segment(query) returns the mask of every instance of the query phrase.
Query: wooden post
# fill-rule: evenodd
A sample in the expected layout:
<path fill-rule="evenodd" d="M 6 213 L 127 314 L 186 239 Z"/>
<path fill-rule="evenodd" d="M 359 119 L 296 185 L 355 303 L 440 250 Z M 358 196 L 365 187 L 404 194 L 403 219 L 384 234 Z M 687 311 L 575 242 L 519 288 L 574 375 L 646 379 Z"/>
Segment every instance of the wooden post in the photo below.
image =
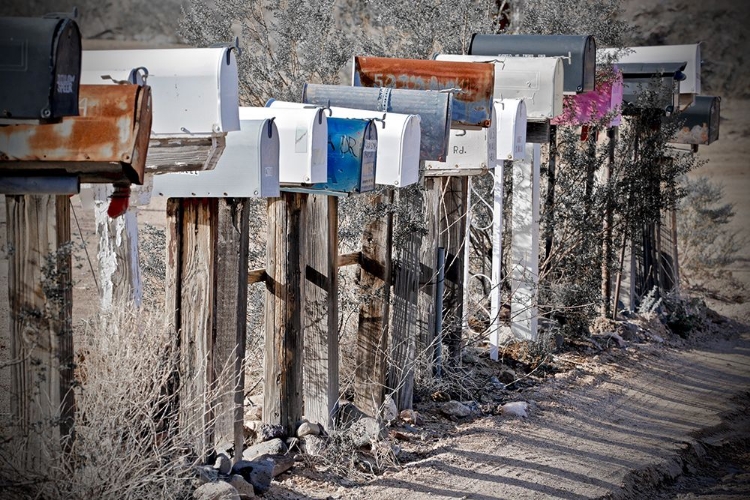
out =
<path fill-rule="evenodd" d="M 302 277 L 304 250 L 307 244 L 306 225 L 306 214 L 307 194 L 283 192 L 281 197 L 268 199 L 268 223 L 265 320 L 266 321 L 264 370 L 265 376 L 263 422 L 283 425 L 291 434 L 302 415 L 303 401 L 303 376 L 302 371 L 304 351 L 302 313 L 302 301 L 305 294 L 305 281 Z"/>
<path fill-rule="evenodd" d="M 445 339 L 448 349 L 448 363 L 454 366 L 458 366 L 460 359 L 462 329 L 464 285 L 463 280 L 464 272 L 463 245 L 469 243 L 465 241 L 466 229 L 466 214 L 468 183 L 468 177 L 443 177 L 441 181 L 443 194 L 440 209 L 440 233 L 438 245 L 446 249 L 446 276 L 444 307 L 446 320 L 444 324 L 446 331 Z"/>
<path fill-rule="evenodd" d="M 305 295 L 303 299 L 303 324 L 306 337 L 304 345 L 304 413 L 309 421 L 319 423 L 331 430 L 332 418 L 336 410 L 339 394 L 338 292 L 338 198 L 334 196 L 310 195 L 306 207 L 307 233 L 308 241 L 304 248 L 306 265 L 305 270 Z"/>
<path fill-rule="evenodd" d="M 513 205 L 512 228 L 513 232 L 511 250 L 512 266 L 511 301 L 511 331 L 517 339 L 536 341 L 537 337 L 538 311 L 537 302 L 539 242 L 539 201 L 540 149 L 539 144 L 526 143 L 526 160 L 513 162 L 513 192 L 512 201 Z"/>
<path fill-rule="evenodd" d="M 424 178 L 423 204 L 424 220 L 427 231 L 426 235 L 422 238 L 419 251 L 420 255 L 420 275 L 418 304 L 416 321 L 417 325 L 418 337 L 417 349 L 425 355 L 426 359 L 434 360 L 435 319 L 436 321 L 435 298 L 437 278 L 436 255 L 438 232 L 438 222 L 440 191 L 439 183 L 432 177 Z"/>
<path fill-rule="evenodd" d="M 247 258 L 249 246 L 249 218 L 246 200 L 196 198 L 192 199 L 170 199 L 167 206 L 168 220 L 167 310 L 179 338 L 180 426 L 192 436 L 196 453 L 204 458 L 219 439 L 239 445 L 235 459 L 241 455 L 242 436 L 243 370 L 247 307 Z"/>
<path fill-rule="evenodd" d="M 605 318 L 611 316 L 611 277 L 610 268 L 612 259 L 613 217 L 613 201 L 608 197 L 605 207 L 605 213 L 603 219 L 603 228 L 601 278 L 601 285 L 602 301 L 600 311 L 600 316 Z M 608 162 L 604 167 L 605 171 L 604 176 L 607 189 L 609 189 L 615 160 L 616 144 L 618 127 L 610 127 L 607 131 L 607 135 L 609 140 L 608 147 Z"/>
<path fill-rule="evenodd" d="M 377 414 L 383 402 L 386 377 L 386 365 L 391 274 L 392 217 L 390 213 L 383 219 L 377 219 L 370 222 L 365 229 L 362 240 L 362 252 L 360 288 L 370 296 L 360 308 L 357 341 L 357 360 L 355 376 L 355 404 L 363 411 L 373 416 Z M 372 205 L 392 203 L 393 197 L 392 188 L 386 192 L 372 197 Z"/>
<path fill-rule="evenodd" d="M 24 471 L 43 471 L 52 464 L 56 450 L 50 450 L 61 438 L 67 442 L 72 436 L 74 409 L 73 382 L 72 295 L 70 238 L 70 203 L 67 196 L 40 195 L 6 196 L 7 229 L 9 253 L 9 274 L 8 278 L 10 309 L 11 357 L 14 362 L 11 373 L 11 411 L 23 434 L 27 438 L 23 456 L 19 456 L 17 464 Z"/>

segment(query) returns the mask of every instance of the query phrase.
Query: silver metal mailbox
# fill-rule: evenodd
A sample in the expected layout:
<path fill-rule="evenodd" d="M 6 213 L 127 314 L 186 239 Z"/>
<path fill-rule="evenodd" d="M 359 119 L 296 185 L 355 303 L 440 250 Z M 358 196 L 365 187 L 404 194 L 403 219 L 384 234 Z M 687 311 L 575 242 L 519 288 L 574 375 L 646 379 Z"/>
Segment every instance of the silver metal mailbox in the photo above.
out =
<path fill-rule="evenodd" d="M 527 120 L 526 107 L 526 101 L 518 99 L 505 99 L 501 100 L 495 100 L 494 104 L 495 120 L 497 120 L 496 133 L 496 149 L 495 154 L 497 160 L 512 160 L 525 159 L 526 133 Z"/>
<path fill-rule="evenodd" d="M 403 187 L 419 182 L 420 115 L 381 112 L 332 106 L 326 110 L 333 118 L 356 118 L 373 120 L 377 129 L 377 154 L 375 174 L 375 184 Z M 266 105 L 270 107 L 303 108 L 312 105 L 272 100 Z"/>
<path fill-rule="evenodd" d="M 74 19 L 62 18 L 40 18 L 0 17 L 0 124 L 58 122 L 65 116 L 77 116 L 81 67 L 81 40 L 79 28 Z"/>
<path fill-rule="evenodd" d="M 559 57 L 509 57 L 470 55 L 438 54 L 436 60 L 474 62 L 495 62 L 494 99 L 524 99 L 528 120 L 549 120 L 561 114 L 563 110 L 563 84 L 564 80 L 563 59 Z"/>
<path fill-rule="evenodd" d="M 679 94 L 680 82 L 684 77 L 685 62 L 671 62 L 667 63 L 618 63 L 617 67 L 621 70 L 623 78 L 623 115 L 636 113 L 638 109 L 644 106 L 660 110 L 665 113 L 671 113 L 677 111 L 679 106 Z M 646 103 L 639 102 L 639 95 L 645 92 L 654 93 L 653 101 Z"/>
<path fill-rule="evenodd" d="M 420 159 L 443 161 L 447 157 L 453 98 L 452 94 L 433 91 L 338 86 L 332 85 L 306 84 L 303 91 L 302 102 L 322 106 L 332 106 L 383 112 L 420 115 Z"/>
<path fill-rule="evenodd" d="M 676 143 L 698 145 L 707 145 L 719 139 L 720 113 L 720 106 L 721 98 L 716 96 L 696 96 L 693 104 L 686 109 L 679 113 L 677 119 L 682 122 L 682 126 L 671 142 Z"/>
<path fill-rule="evenodd" d="M 280 195 L 279 182 L 279 157 L 280 151 L 279 134 L 273 119 L 240 120 L 240 130 L 228 133 L 226 139 L 226 147 L 215 168 L 209 171 L 176 172 L 153 175 L 153 193 L 163 197 L 186 198 L 204 197 L 223 198 L 275 197 Z"/>
<path fill-rule="evenodd" d="M 100 84 L 145 79 L 152 89 L 154 102 L 153 121 L 147 168 L 163 171 L 208 170 L 214 168 L 224 148 L 226 132 L 240 130 L 238 109 L 239 105 L 237 64 L 232 47 L 204 48 L 83 51 L 82 66 L 82 83 Z"/>
<path fill-rule="evenodd" d="M 327 181 L 327 170 L 328 124 L 323 108 L 291 109 L 260 107 L 240 107 L 240 120 L 274 119 L 279 135 L 279 183 L 284 184 L 313 184 Z"/>
<path fill-rule="evenodd" d="M 685 79 L 680 82 L 680 108 L 684 109 L 692 103 L 695 96 L 701 93 L 701 59 L 700 44 L 687 44 L 683 45 L 674 45 L 631 47 L 621 50 L 610 48 L 600 49 L 601 54 L 614 55 L 619 52 L 619 63 L 650 63 L 687 62 L 684 71 Z"/>
<path fill-rule="evenodd" d="M 511 56 L 536 57 L 561 57 L 565 58 L 564 69 L 564 93 L 571 94 L 594 90 L 596 67 L 596 45 L 594 37 L 589 35 L 517 35 L 473 34 L 469 49 L 469 55 Z"/>

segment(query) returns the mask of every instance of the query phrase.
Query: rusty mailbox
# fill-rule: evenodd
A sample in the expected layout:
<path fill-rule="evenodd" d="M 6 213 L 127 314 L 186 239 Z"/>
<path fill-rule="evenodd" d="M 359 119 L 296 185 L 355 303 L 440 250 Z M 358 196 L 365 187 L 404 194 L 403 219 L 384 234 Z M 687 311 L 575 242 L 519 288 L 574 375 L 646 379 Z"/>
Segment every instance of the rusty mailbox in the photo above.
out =
<path fill-rule="evenodd" d="M 647 109 L 658 110 L 666 114 L 671 114 L 679 109 L 680 82 L 686 77 L 683 72 L 686 66 L 686 62 L 668 62 L 666 63 L 618 63 L 617 67 L 621 70 L 623 79 L 623 102 L 622 115 L 629 115 L 635 114 L 640 110 Z"/>
<path fill-rule="evenodd" d="M 240 120 L 240 130 L 227 133 L 226 146 L 214 169 L 206 171 L 173 172 L 153 175 L 153 192 L 159 196 L 179 198 L 220 197 L 248 198 L 253 197 L 272 197 L 279 196 L 279 134 L 273 119 Z"/>
<path fill-rule="evenodd" d="M 495 63 L 494 99 L 524 99 L 527 113 L 528 120 L 533 121 L 549 120 L 561 114 L 563 110 L 563 85 L 564 79 L 563 58 L 557 57 L 509 57 L 445 54 L 438 54 L 435 60 L 474 62 Z"/>
<path fill-rule="evenodd" d="M 240 130 L 237 65 L 233 47 L 222 46 L 209 48 L 83 51 L 82 68 L 82 82 L 86 84 L 113 84 L 123 82 L 145 80 L 152 89 L 154 104 L 153 121 L 147 166 L 148 170 L 170 171 L 210 170 L 214 168 L 225 147 L 225 137 L 228 132 Z"/>
<path fill-rule="evenodd" d="M 401 89 L 352 87 L 329 85 L 308 84 L 304 88 L 302 102 L 324 106 L 333 106 L 384 112 L 420 115 L 420 159 L 444 161 L 448 153 L 453 95 L 436 91 L 405 90 Z"/>
<path fill-rule="evenodd" d="M 517 35 L 473 34 L 469 49 L 469 55 L 540 57 L 561 57 L 565 60 L 564 65 L 564 91 L 567 95 L 594 90 L 596 67 L 596 45 L 594 37 L 589 35 Z"/>
<path fill-rule="evenodd" d="M 79 116 L 63 118 L 60 123 L 37 125 L 11 125 L 0 127 L 0 173 L 5 176 L 25 177 L 56 176 L 67 176 L 75 178 L 82 182 L 103 183 L 125 182 L 139 184 L 143 182 L 146 157 L 151 127 L 151 95 L 149 86 L 131 85 L 80 85 Z"/>
<path fill-rule="evenodd" d="M 375 184 L 403 187 L 419 182 L 420 133 L 420 119 L 419 115 L 383 112 L 332 106 L 325 108 L 332 118 L 352 118 L 373 120 L 377 130 L 377 149 L 375 175 Z M 301 108 L 312 106 L 310 104 L 294 103 L 271 100 L 267 105 L 274 107 Z"/>
<path fill-rule="evenodd" d="M 0 22 L 0 124 L 59 122 L 62 117 L 77 115 L 81 66 L 81 40 L 79 28 L 72 18 L 27 18 L 1 17 Z"/>
<path fill-rule="evenodd" d="M 399 89 L 445 91 L 453 93 L 454 97 L 451 119 L 451 128 L 482 127 L 489 127 L 491 123 L 493 91 L 495 76 L 495 64 L 479 64 L 464 62 L 450 62 L 425 60 L 354 56 L 353 86 L 392 88 Z"/>
<path fill-rule="evenodd" d="M 701 93 L 701 59 L 700 44 L 685 44 L 683 45 L 674 45 L 630 47 L 619 50 L 612 48 L 599 49 L 603 55 L 618 56 L 618 62 L 626 64 L 635 63 L 646 63 L 657 64 L 671 62 L 686 62 L 683 73 L 685 77 L 680 83 L 679 105 L 681 110 L 686 109 L 693 101 L 696 96 Z"/>
<path fill-rule="evenodd" d="M 671 142 L 680 144 L 703 145 L 707 145 L 719 139 L 720 111 L 720 106 L 721 98 L 716 96 L 696 96 L 694 102 L 686 109 L 680 112 L 677 118 L 682 126 Z"/>

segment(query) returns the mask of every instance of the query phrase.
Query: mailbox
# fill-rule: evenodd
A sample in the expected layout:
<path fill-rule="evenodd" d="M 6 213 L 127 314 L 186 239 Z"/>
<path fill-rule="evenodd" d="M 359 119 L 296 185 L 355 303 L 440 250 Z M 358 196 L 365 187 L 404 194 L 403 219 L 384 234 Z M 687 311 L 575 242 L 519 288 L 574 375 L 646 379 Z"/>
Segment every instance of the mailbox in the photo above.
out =
<path fill-rule="evenodd" d="M 495 100 L 494 104 L 495 120 L 497 120 L 496 133 L 496 147 L 495 154 L 496 160 L 516 160 L 525 158 L 526 132 L 527 121 L 526 106 L 526 101 L 518 99 L 505 99 L 501 100 Z"/>
<path fill-rule="evenodd" d="M 214 168 L 224 148 L 226 132 L 239 130 L 237 64 L 231 47 L 211 48 L 83 51 L 82 82 L 92 84 L 117 83 L 145 76 L 147 83 L 151 86 L 154 100 L 154 113 L 147 167 L 161 171 L 206 170 Z"/>
<path fill-rule="evenodd" d="M 660 110 L 666 113 L 672 113 L 678 109 L 678 105 L 680 82 L 684 77 L 685 62 L 677 63 L 618 63 L 618 67 L 622 71 L 623 79 L 623 114 L 634 114 L 636 110 L 644 106 Z M 649 102 L 639 102 L 639 95 L 645 92 L 654 93 L 653 99 L 649 99 Z"/>
<path fill-rule="evenodd" d="M 67 175 L 77 176 L 81 182 L 105 183 L 124 182 L 142 184 L 151 127 L 151 95 L 149 86 L 131 85 L 80 85 L 80 116 L 64 117 L 60 123 L 40 125 L 11 125 L 0 127 L 0 173 L 24 177 Z"/>
<path fill-rule="evenodd" d="M 230 197 L 239 198 L 279 196 L 279 157 L 280 151 L 279 134 L 273 119 L 240 120 L 240 130 L 227 133 L 226 146 L 214 169 L 209 171 L 176 172 L 153 175 L 153 192 L 161 196 L 179 198 L 210 197 Z"/>
<path fill-rule="evenodd" d="M 720 111 L 720 104 L 721 98 L 714 96 L 696 96 L 693 104 L 683 111 L 677 117 L 682 126 L 671 142 L 675 143 L 699 145 L 707 145 L 719 139 Z"/>
<path fill-rule="evenodd" d="M 508 57 L 469 55 L 439 54 L 435 59 L 443 61 L 452 61 L 495 62 L 494 99 L 524 99 L 528 120 L 548 120 L 563 113 L 563 84 L 564 78 L 562 57 Z"/>
<path fill-rule="evenodd" d="M 375 176 L 375 184 L 404 187 L 418 182 L 419 176 L 420 122 L 420 115 L 381 112 L 339 107 L 331 107 L 327 110 L 333 118 L 350 118 L 369 119 L 374 121 L 377 131 L 377 148 Z M 311 106 L 306 104 L 277 101 L 272 99 L 265 105 L 272 107 L 286 107 L 297 108 Z"/>
<path fill-rule="evenodd" d="M 303 91 L 302 102 L 323 106 L 332 106 L 383 112 L 420 115 L 420 160 L 433 160 L 444 161 L 447 155 L 450 130 L 450 121 L 453 98 L 452 94 L 433 91 L 407 90 L 399 89 L 352 87 L 329 85 L 306 84 Z"/>
<path fill-rule="evenodd" d="M 324 183 L 328 180 L 327 169 L 328 129 L 327 119 L 322 108 L 294 109 L 259 107 L 241 107 L 239 110 L 240 120 L 274 119 L 279 135 L 279 183 L 284 184 L 305 184 Z"/>
<path fill-rule="evenodd" d="M 609 48 L 600 50 L 604 54 L 614 55 L 619 52 L 618 63 L 654 63 L 677 62 L 687 62 L 684 71 L 685 79 L 680 82 L 680 108 L 684 109 L 692 103 L 695 96 L 701 93 L 701 65 L 700 44 L 688 44 L 684 45 L 675 45 L 632 47 L 621 50 Z"/>
<path fill-rule="evenodd" d="M 0 124 L 22 123 L 27 120 L 35 123 L 50 122 L 59 122 L 62 117 L 78 115 L 79 90 L 81 67 L 81 39 L 78 25 L 73 19 L 2 17 L 0 21 Z"/>
<path fill-rule="evenodd" d="M 495 157 L 494 150 L 495 125 L 493 120 L 492 127 L 469 130 L 461 129 L 451 129 L 449 152 L 445 162 L 431 161 L 425 162 L 425 175 L 429 176 L 464 175 L 475 175 L 495 166 L 493 162 Z"/>
<path fill-rule="evenodd" d="M 612 127 L 620 125 L 621 119 L 621 109 L 623 101 L 623 80 L 622 73 L 616 65 L 606 76 L 597 78 L 595 91 L 573 95 L 565 96 L 565 108 L 562 114 L 555 117 L 550 123 L 554 125 L 561 125 L 578 126 L 602 120 L 606 116 L 612 116 L 608 126 Z"/>
<path fill-rule="evenodd" d="M 473 34 L 469 49 L 469 54 L 474 55 L 538 57 L 561 57 L 565 60 L 564 65 L 564 82 L 563 86 L 565 94 L 572 94 L 594 90 L 596 63 L 596 44 L 593 36 L 587 35 L 515 35 Z"/>
<path fill-rule="evenodd" d="M 476 64 L 465 62 L 459 62 L 354 56 L 353 86 L 392 88 L 418 90 L 450 91 L 454 94 L 451 128 L 480 127 L 489 127 L 491 122 L 494 75 L 494 64 Z"/>

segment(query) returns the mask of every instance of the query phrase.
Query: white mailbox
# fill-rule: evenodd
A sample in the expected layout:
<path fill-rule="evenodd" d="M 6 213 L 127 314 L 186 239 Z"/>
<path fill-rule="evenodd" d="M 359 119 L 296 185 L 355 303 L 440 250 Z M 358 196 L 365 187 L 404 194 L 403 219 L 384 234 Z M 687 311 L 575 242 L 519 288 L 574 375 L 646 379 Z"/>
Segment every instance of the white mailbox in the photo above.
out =
<path fill-rule="evenodd" d="M 273 118 L 278 129 L 280 149 L 279 164 L 279 180 L 281 184 L 305 184 L 322 183 L 327 181 L 327 158 L 328 136 L 327 118 L 323 109 L 319 107 L 296 109 L 287 108 L 249 107 L 240 107 L 239 112 L 241 120 L 264 119 L 269 119 Z"/>
<path fill-rule="evenodd" d="M 153 193 L 161 196 L 179 198 L 210 197 L 232 197 L 239 198 L 279 196 L 279 159 L 280 147 L 277 127 L 272 119 L 240 120 L 240 130 L 228 133 L 226 139 L 226 147 L 215 168 L 210 171 L 178 172 L 159 174 L 154 175 L 153 186 Z"/>
<path fill-rule="evenodd" d="M 508 57 L 471 55 L 438 54 L 436 60 L 456 61 L 495 62 L 494 99 L 525 99 L 527 118 L 531 121 L 549 120 L 561 114 L 563 110 L 564 78 L 564 68 L 562 58 L 556 57 Z"/>
<path fill-rule="evenodd" d="M 497 123 L 496 138 L 496 149 L 495 154 L 497 160 L 512 160 L 525 159 L 526 132 L 527 118 L 525 100 L 515 99 L 494 100 L 494 119 Z"/>
<path fill-rule="evenodd" d="M 152 89 L 153 119 L 146 167 L 162 171 L 207 170 L 214 168 L 224 148 L 226 132 L 240 130 L 238 111 L 238 77 L 236 61 L 232 47 L 170 49 L 83 51 L 81 81 L 87 84 L 97 84 L 145 81 Z"/>
<path fill-rule="evenodd" d="M 695 96 L 701 93 L 701 67 L 700 44 L 687 44 L 683 45 L 674 45 L 631 47 L 620 50 L 617 63 L 664 63 L 687 62 L 684 71 L 685 79 L 680 81 L 679 90 L 680 94 L 679 101 L 680 109 L 686 109 L 693 101 Z M 615 55 L 619 49 L 608 48 L 599 50 L 605 55 Z"/>
<path fill-rule="evenodd" d="M 451 129 L 450 133 L 448 153 L 445 162 L 425 161 L 425 176 L 468 175 L 475 175 L 495 166 L 493 160 L 495 156 L 494 152 L 495 146 L 494 142 L 496 126 L 494 116 L 490 128 L 474 129 Z"/>
<path fill-rule="evenodd" d="M 340 118 L 373 119 L 376 125 L 378 137 L 375 177 L 376 184 L 404 187 L 418 182 L 419 177 L 420 143 L 421 132 L 419 115 L 380 112 L 340 107 L 330 107 L 330 117 Z M 305 104 L 271 100 L 267 105 L 272 108 L 309 108 L 311 104 Z"/>

